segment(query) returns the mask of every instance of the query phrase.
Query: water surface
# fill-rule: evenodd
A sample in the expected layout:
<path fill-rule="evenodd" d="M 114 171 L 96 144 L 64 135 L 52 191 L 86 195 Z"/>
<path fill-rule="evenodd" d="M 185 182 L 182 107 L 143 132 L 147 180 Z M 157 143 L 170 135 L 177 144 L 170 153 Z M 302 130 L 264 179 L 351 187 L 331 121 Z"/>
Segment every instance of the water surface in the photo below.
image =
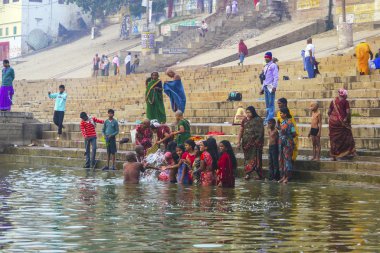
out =
<path fill-rule="evenodd" d="M 294 183 L 283 185 L 272 183 L 238 181 L 235 189 L 185 187 L 146 180 L 139 185 L 124 185 L 120 173 L 87 173 L 82 169 L 52 168 L 22 168 L 0 165 L 0 252 L 200 252 L 380 252 L 380 190 L 375 188 L 352 187 L 335 185 L 304 184 Z"/>

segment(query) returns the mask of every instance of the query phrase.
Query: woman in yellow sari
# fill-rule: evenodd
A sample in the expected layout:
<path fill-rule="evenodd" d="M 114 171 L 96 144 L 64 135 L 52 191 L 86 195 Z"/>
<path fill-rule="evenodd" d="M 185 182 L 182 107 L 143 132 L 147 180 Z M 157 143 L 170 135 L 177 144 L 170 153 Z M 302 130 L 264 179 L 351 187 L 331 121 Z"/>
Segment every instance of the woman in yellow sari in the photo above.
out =
<path fill-rule="evenodd" d="M 166 116 L 164 104 L 163 99 L 163 88 L 161 80 L 160 81 L 158 72 L 154 72 L 151 74 L 151 78 L 148 78 L 146 82 L 146 92 L 145 97 L 147 106 L 146 109 L 146 115 L 149 120 L 157 119 L 159 123 L 165 123 L 166 121 Z"/>
<path fill-rule="evenodd" d="M 292 158 L 293 163 L 296 159 L 298 155 L 298 149 L 299 143 L 298 138 L 299 134 L 299 130 L 296 124 L 295 117 L 294 119 L 294 114 L 289 108 L 289 110 L 291 117 L 291 122 L 294 126 L 296 131 L 296 135 L 293 140 L 294 140 L 294 144 L 295 144 L 292 157 Z M 283 120 L 280 115 L 280 110 L 283 108 L 287 108 L 287 99 L 285 98 L 279 98 L 277 102 L 279 109 L 277 116 L 278 125 L 282 126 L 281 125 Z"/>
<path fill-rule="evenodd" d="M 361 76 L 362 75 L 368 75 L 369 73 L 369 59 L 373 60 L 373 54 L 371 51 L 369 44 L 365 42 L 360 42 L 356 47 L 354 56 L 356 56 L 357 60 L 358 70 Z"/>

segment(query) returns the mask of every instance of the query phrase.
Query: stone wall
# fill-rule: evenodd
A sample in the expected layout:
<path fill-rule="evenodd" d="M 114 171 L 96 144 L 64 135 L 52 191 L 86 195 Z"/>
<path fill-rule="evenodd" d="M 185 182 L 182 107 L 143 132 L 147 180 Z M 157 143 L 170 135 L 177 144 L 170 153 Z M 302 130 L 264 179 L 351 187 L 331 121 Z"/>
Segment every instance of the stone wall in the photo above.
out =
<path fill-rule="evenodd" d="M 30 144 L 33 139 L 41 138 L 42 132 L 46 124 L 40 123 L 34 118 L 32 113 L 16 112 L 0 112 L 0 152 L 2 152 L 5 147 L 12 145 L 26 145 Z"/>
<path fill-rule="evenodd" d="M 313 35 L 321 33 L 326 30 L 326 24 L 324 20 L 317 20 L 316 22 L 310 25 L 294 31 L 289 33 L 285 35 L 255 46 L 248 49 L 250 55 L 257 54 L 271 49 L 280 47 L 294 43 L 308 38 Z M 230 62 L 236 60 L 236 55 L 232 55 L 211 63 L 211 66 L 216 66 Z"/>

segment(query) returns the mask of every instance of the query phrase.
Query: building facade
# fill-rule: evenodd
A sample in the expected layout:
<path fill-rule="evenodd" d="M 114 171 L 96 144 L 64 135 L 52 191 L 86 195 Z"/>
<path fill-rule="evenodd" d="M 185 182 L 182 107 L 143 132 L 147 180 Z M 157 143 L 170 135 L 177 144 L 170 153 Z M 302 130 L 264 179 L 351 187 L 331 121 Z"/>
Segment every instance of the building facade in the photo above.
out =
<path fill-rule="evenodd" d="M 78 6 L 71 4 L 66 4 L 64 0 L 0 0 L 0 60 L 8 58 L 13 58 L 18 57 L 32 50 L 28 42 L 31 32 L 38 30 L 39 34 L 44 34 L 53 42 L 58 39 L 60 30 L 79 30 L 82 22 L 89 24 L 90 19 L 87 15 L 83 14 Z"/>

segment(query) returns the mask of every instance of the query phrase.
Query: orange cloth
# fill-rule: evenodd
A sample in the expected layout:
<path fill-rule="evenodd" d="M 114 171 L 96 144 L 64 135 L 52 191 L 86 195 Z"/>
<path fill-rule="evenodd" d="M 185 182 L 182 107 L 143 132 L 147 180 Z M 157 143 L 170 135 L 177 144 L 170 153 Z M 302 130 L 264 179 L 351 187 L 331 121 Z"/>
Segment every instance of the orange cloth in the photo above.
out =
<path fill-rule="evenodd" d="M 358 71 L 367 75 L 369 74 L 369 63 L 368 63 L 370 56 L 369 51 L 370 53 L 370 48 L 368 43 L 364 42 L 358 44 L 355 49 L 355 53 L 357 58 Z"/>

